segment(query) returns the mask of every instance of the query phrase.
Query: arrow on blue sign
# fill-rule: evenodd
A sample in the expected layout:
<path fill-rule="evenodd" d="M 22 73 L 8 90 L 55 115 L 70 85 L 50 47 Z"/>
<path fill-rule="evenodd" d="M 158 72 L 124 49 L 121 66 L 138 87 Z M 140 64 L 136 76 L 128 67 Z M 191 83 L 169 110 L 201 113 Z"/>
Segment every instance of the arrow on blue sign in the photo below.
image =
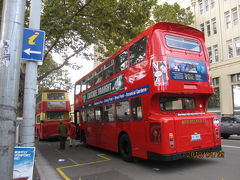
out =
<path fill-rule="evenodd" d="M 45 39 L 45 32 L 40 30 L 36 30 L 27 28 L 24 28 L 23 41 L 22 55 L 22 59 L 35 61 L 39 61 L 38 62 L 43 60 L 43 56 Z"/>
<path fill-rule="evenodd" d="M 25 53 L 29 55 L 32 54 L 41 54 L 41 52 L 39 51 L 33 51 L 29 48 L 23 51 L 25 52 Z"/>

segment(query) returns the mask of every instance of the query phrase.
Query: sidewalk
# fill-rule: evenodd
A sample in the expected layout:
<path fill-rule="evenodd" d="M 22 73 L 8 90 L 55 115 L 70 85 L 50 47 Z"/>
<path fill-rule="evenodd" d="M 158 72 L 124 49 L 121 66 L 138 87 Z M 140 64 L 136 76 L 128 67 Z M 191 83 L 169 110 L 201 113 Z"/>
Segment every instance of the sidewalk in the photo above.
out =
<path fill-rule="evenodd" d="M 41 154 L 39 150 L 36 147 L 36 157 L 33 178 L 33 180 L 62 180 L 62 179 L 58 174 L 57 172 L 49 163 Z"/>

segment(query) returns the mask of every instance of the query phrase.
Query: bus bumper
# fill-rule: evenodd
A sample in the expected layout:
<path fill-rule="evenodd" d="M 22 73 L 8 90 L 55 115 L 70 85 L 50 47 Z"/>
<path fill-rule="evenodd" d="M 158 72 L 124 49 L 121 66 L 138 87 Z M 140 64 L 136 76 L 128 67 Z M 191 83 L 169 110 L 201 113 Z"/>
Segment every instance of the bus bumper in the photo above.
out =
<path fill-rule="evenodd" d="M 217 152 L 222 150 L 222 149 L 221 145 L 220 145 L 212 147 L 200 149 L 189 151 L 179 153 L 171 154 L 160 154 L 152 152 L 148 152 L 148 159 L 154 160 L 165 161 L 171 161 L 180 159 L 187 158 L 189 153 L 194 152 Z"/>

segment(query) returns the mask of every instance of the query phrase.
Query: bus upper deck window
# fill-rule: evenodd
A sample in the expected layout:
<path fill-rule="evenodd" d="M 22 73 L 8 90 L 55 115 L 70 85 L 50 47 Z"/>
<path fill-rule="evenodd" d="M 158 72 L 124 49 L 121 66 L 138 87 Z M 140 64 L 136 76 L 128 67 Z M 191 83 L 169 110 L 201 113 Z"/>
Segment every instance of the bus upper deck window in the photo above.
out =
<path fill-rule="evenodd" d="M 181 37 L 174 36 L 170 35 L 166 35 L 165 38 L 166 38 L 166 42 L 167 46 L 172 47 L 170 48 L 174 48 L 186 50 L 190 51 L 199 52 L 201 51 L 200 44 L 199 45 L 198 41 L 185 38 Z"/>
<path fill-rule="evenodd" d="M 81 91 L 81 85 L 80 84 L 76 84 L 75 87 L 75 95 L 79 94 Z"/>
<path fill-rule="evenodd" d="M 48 100 L 65 100 L 65 93 L 62 93 L 58 92 L 60 93 L 54 92 L 52 93 L 48 93 L 47 96 Z"/>
<path fill-rule="evenodd" d="M 128 69 L 128 52 L 129 51 L 125 50 L 123 52 L 116 56 L 115 61 L 115 72 L 118 73 L 126 69 L 127 67 Z"/>
<path fill-rule="evenodd" d="M 144 59 L 146 55 L 146 37 L 144 37 L 138 41 L 130 47 L 130 65 L 132 66 L 144 60 Z"/>

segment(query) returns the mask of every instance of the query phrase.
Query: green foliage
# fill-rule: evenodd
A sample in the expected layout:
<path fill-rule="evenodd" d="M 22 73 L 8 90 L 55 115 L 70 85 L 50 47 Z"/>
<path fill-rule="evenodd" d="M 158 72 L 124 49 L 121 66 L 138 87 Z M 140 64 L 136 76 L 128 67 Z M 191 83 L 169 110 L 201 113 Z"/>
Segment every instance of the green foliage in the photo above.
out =
<path fill-rule="evenodd" d="M 74 51 L 80 51 L 90 44 L 96 44 L 99 46 L 104 45 L 107 49 L 107 54 L 111 54 L 117 49 L 127 43 L 131 39 L 145 29 L 145 23 L 149 20 L 151 7 L 156 4 L 156 0 L 127 0 L 100 0 L 102 1 L 94 0 L 60 0 L 56 1 L 48 0 L 44 0 L 44 6 L 41 21 L 41 28 L 46 31 L 48 48 L 51 48 L 54 44 L 53 51 L 60 53 L 65 51 L 70 48 Z"/>
<path fill-rule="evenodd" d="M 164 4 L 156 6 L 153 11 L 154 22 L 160 22 L 158 21 L 167 22 L 171 22 L 180 24 L 189 25 L 193 23 L 193 19 L 194 17 L 192 12 L 188 9 L 181 8 L 179 4 L 177 3 L 172 4 L 174 5 L 167 4 L 169 3 L 164 3 Z"/>
<path fill-rule="evenodd" d="M 40 94 L 43 90 L 48 89 L 60 89 L 70 91 L 70 90 L 73 86 L 72 82 L 71 84 L 71 79 L 67 70 L 63 69 L 59 69 L 55 71 L 54 71 L 45 78 L 42 79 L 39 83 L 38 90 L 38 94 Z M 45 72 L 53 69 L 59 66 L 59 64 L 54 61 L 53 60 L 52 58 L 48 56 L 49 57 L 45 58 L 45 63 L 41 66 L 38 68 L 38 72 L 39 76 L 40 76 L 45 73 Z"/>

